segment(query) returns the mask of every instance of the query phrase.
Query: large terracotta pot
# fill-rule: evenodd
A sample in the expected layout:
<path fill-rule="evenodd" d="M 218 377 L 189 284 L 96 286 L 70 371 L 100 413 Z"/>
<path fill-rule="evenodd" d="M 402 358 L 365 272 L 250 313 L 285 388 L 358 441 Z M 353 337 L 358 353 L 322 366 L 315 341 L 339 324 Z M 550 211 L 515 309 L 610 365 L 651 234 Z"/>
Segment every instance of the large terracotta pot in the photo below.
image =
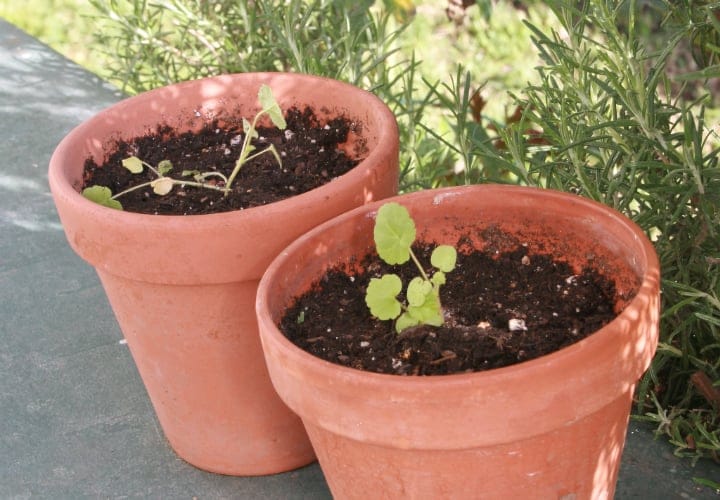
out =
<path fill-rule="evenodd" d="M 371 373 L 332 364 L 310 355 L 287 340 L 276 326 L 287 307 L 330 267 L 344 263 L 353 267 L 353 257 L 361 257 L 374 249 L 372 231 L 379 202 L 361 207 L 327 222 L 294 242 L 271 264 L 260 283 L 257 304 L 261 340 L 273 384 L 284 402 L 302 418 L 334 497 L 340 499 L 383 498 L 480 498 L 487 499 L 532 498 L 599 499 L 613 496 L 635 384 L 649 364 L 657 346 L 659 307 L 659 264 L 652 245 L 635 224 L 613 210 L 577 196 L 545 190 L 507 186 L 474 186 L 419 192 L 391 199 L 407 207 L 416 223 L 420 240 L 454 244 L 462 234 L 471 233 L 477 247 L 483 247 L 482 230 L 494 226 L 526 242 L 531 252 L 549 252 L 577 267 L 591 261 L 625 293 L 637 288 L 638 293 L 609 324 L 580 342 L 543 357 L 508 367 L 477 373 L 423 377 L 408 377 Z"/>
<path fill-rule="evenodd" d="M 251 475 L 274 473 L 300 467 L 315 459 L 300 420 L 279 400 L 270 383 L 260 347 L 254 311 L 257 284 L 269 262 L 294 239 L 325 220 L 363 204 L 398 193 L 398 133 L 394 116 L 376 96 L 341 82 L 297 74 L 268 73 L 227 75 L 168 86 L 121 101 L 72 130 L 59 144 L 50 161 L 49 183 L 70 246 L 96 269 L 130 349 L 165 434 L 174 450 L 185 460 L 202 469 L 226 474 Z M 153 216 L 113 210 L 92 203 L 79 194 L 85 158 L 105 159 L 115 138 L 129 139 L 154 129 L 161 122 L 183 131 L 199 128 L 209 117 L 232 115 L 250 117 L 257 113 L 257 91 L 262 83 L 270 85 L 281 108 L 310 105 L 322 116 L 343 114 L 362 123 L 361 134 L 351 139 L 366 141 L 367 157 L 348 173 L 315 190 L 270 205 L 233 212 L 195 216 Z"/>

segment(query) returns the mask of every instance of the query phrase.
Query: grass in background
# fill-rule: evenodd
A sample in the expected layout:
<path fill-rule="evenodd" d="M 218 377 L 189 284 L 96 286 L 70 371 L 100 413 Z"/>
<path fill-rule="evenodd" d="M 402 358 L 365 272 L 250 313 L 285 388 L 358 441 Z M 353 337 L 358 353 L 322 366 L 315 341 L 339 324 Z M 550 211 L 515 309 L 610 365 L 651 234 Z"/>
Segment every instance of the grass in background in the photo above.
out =
<path fill-rule="evenodd" d="M 539 26 L 549 28 L 557 25 L 547 8 L 540 3 L 530 3 L 525 11 L 512 7 L 512 2 L 498 2 L 487 11 L 475 6 L 455 15 L 454 20 L 449 20 L 446 11 L 448 2 L 441 0 L 418 2 L 415 15 L 401 39 L 405 51 L 414 50 L 418 60 L 423 61 L 420 71 L 428 80 L 449 83 L 459 63 L 474 75 L 475 83 L 482 88 L 483 97 L 488 104 L 483 113 L 494 119 L 502 119 L 512 112 L 508 92 L 519 92 L 530 83 L 538 80 L 535 68 L 541 61 L 530 37 L 531 31 L 524 23 L 527 19 Z"/>

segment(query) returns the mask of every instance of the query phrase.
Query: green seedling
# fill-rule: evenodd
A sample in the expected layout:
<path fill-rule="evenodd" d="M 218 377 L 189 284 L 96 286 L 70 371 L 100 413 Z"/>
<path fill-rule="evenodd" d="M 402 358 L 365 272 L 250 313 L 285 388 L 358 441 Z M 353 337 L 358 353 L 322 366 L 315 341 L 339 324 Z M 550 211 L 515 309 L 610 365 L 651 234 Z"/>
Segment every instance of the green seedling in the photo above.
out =
<path fill-rule="evenodd" d="M 374 239 L 378 255 L 382 260 L 391 265 L 403 264 L 412 259 L 420 274 L 408 283 L 405 293 L 406 303 L 397 299 L 403 288 L 402 278 L 395 274 L 386 274 L 378 278 L 372 278 L 367 288 L 365 300 L 373 316 L 381 320 L 395 320 L 395 329 L 399 333 L 408 328 L 419 325 L 440 326 L 444 324 L 443 312 L 439 292 L 440 288 L 446 281 L 446 274 L 455 268 L 458 252 L 450 245 L 441 245 L 435 248 L 431 255 L 431 264 L 436 270 L 431 277 L 427 274 L 411 247 L 416 237 L 416 227 L 406 208 L 397 203 L 385 203 L 378 211 L 374 228 Z"/>
<path fill-rule="evenodd" d="M 112 208 L 122 210 L 122 205 L 117 199 L 128 193 L 149 186 L 155 194 L 163 196 L 171 192 L 174 186 L 191 186 L 219 191 L 223 192 L 227 196 L 230 192 L 233 184 L 243 165 L 263 154 L 271 152 L 281 167 L 282 161 L 276 149 L 272 144 L 260 151 L 252 144 L 253 140 L 258 138 L 257 125 L 261 117 L 267 115 L 275 126 L 282 130 L 286 128 L 287 124 L 269 86 L 263 85 L 259 88 L 258 97 L 261 109 L 251 122 L 243 118 L 244 137 L 240 153 L 233 170 L 228 177 L 220 172 L 203 172 L 196 170 L 184 170 L 181 174 L 182 179 L 166 176 L 174 167 L 169 160 L 163 160 L 155 168 L 134 155 L 122 160 L 122 166 L 134 174 L 142 173 L 146 167 L 156 176 L 154 180 L 142 183 L 114 195 L 108 187 L 95 185 L 85 188 L 81 194 L 88 199 L 102 205 Z M 220 181 L 216 183 L 207 182 L 210 178 L 216 178 Z"/>

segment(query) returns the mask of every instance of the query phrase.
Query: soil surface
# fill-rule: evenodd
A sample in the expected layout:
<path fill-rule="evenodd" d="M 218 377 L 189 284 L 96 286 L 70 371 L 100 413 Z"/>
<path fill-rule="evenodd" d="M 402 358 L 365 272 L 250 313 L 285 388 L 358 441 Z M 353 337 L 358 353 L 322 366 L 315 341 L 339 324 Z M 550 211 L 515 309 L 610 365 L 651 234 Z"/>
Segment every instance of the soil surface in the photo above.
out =
<path fill-rule="evenodd" d="M 232 191 L 227 197 L 220 191 L 189 186 L 174 186 L 171 192 L 162 196 L 155 194 L 150 186 L 122 195 L 119 199 L 124 210 L 148 214 L 185 215 L 224 212 L 269 204 L 314 189 L 349 171 L 360 162 L 364 153 L 361 143 L 355 151 L 348 153 L 341 147 L 348 139 L 349 132 L 360 127 L 343 116 L 322 124 L 312 109 L 290 108 L 286 115 L 287 127 L 284 131 L 273 127 L 258 127 L 259 138 L 252 142 L 258 152 L 273 144 L 281 157 L 282 167 L 271 153 L 263 154 L 245 164 L 232 185 Z M 100 166 L 89 158 L 85 165 L 84 187 L 96 185 L 109 187 L 114 195 L 132 187 L 157 178 L 146 166 L 141 174 L 133 174 L 121 165 L 123 159 L 134 156 L 155 167 L 163 160 L 169 160 L 174 168 L 165 175 L 178 179 L 193 179 L 182 175 L 183 171 L 221 172 L 229 176 L 240 153 L 244 137 L 242 125 L 213 121 L 198 132 L 175 134 L 170 127 L 159 127 L 155 132 L 128 142 L 118 142 L 108 160 Z"/>
<path fill-rule="evenodd" d="M 369 279 L 390 272 L 401 275 L 404 288 L 418 270 L 410 263 L 400 266 L 388 266 L 375 255 L 366 257 L 359 267 L 364 272 L 354 275 L 338 270 L 331 270 L 287 311 L 279 328 L 297 346 L 327 361 L 367 371 L 403 375 L 433 375 L 480 371 L 502 367 L 537 358 L 579 341 L 611 321 L 615 316 L 616 293 L 614 284 L 589 268 L 578 275 L 566 263 L 553 261 L 550 256 L 529 254 L 521 247 L 515 251 L 492 256 L 478 251 L 460 251 L 457 267 L 447 275 L 447 283 L 439 289 L 445 315 L 445 325 L 441 327 L 425 326 L 410 328 L 397 335 L 393 321 L 380 321 L 371 316 L 363 298 Z M 414 249 L 421 263 L 429 263 L 433 245 Z"/>

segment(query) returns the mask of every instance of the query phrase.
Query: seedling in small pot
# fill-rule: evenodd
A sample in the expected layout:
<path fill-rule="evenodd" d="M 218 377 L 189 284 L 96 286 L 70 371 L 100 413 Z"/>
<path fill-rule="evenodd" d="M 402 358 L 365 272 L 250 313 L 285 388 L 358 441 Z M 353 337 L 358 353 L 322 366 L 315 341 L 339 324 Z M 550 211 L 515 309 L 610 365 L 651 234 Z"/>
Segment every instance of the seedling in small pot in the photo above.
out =
<path fill-rule="evenodd" d="M 271 152 L 281 167 L 282 161 L 277 151 L 273 144 L 260 151 L 252 144 L 253 140 L 258 138 L 257 125 L 259 120 L 263 115 L 267 115 L 275 126 L 282 130 L 286 128 L 287 124 L 269 86 L 263 84 L 258 91 L 258 99 L 262 108 L 256 115 L 251 123 L 243 117 L 244 137 L 240 153 L 233 170 L 229 176 L 219 172 L 202 172 L 194 170 L 184 170 L 181 174 L 182 180 L 165 175 L 172 170 L 173 166 L 169 160 L 163 160 L 155 168 L 134 155 L 122 160 L 122 166 L 134 174 L 141 174 L 146 167 L 156 175 L 156 179 L 136 185 L 114 195 L 108 187 L 94 185 L 83 189 L 82 195 L 88 199 L 104 206 L 122 210 L 122 205 L 117 199 L 128 193 L 148 186 L 152 188 L 155 194 L 162 196 L 171 192 L 174 186 L 190 186 L 221 191 L 227 196 L 231 191 L 232 186 L 243 165 L 263 154 Z M 217 178 L 217 182 L 207 182 L 213 178 Z"/>
<path fill-rule="evenodd" d="M 397 297 L 402 292 L 403 284 L 399 276 L 391 273 L 371 279 L 366 292 L 365 301 L 372 315 L 381 320 L 395 320 L 395 329 L 399 333 L 408 328 L 419 325 L 443 326 L 444 322 L 443 312 L 440 297 L 440 288 L 446 281 L 446 274 L 455 268 L 458 252 L 450 245 L 441 245 L 435 248 L 431 255 L 431 264 L 436 270 L 431 277 L 427 274 L 411 247 L 416 237 L 416 227 L 406 208 L 397 203 L 385 203 L 378 211 L 374 228 L 374 239 L 378 255 L 382 260 L 391 265 L 403 264 L 412 259 L 420 274 L 408 283 L 405 293 L 406 302 L 401 302 Z"/>

